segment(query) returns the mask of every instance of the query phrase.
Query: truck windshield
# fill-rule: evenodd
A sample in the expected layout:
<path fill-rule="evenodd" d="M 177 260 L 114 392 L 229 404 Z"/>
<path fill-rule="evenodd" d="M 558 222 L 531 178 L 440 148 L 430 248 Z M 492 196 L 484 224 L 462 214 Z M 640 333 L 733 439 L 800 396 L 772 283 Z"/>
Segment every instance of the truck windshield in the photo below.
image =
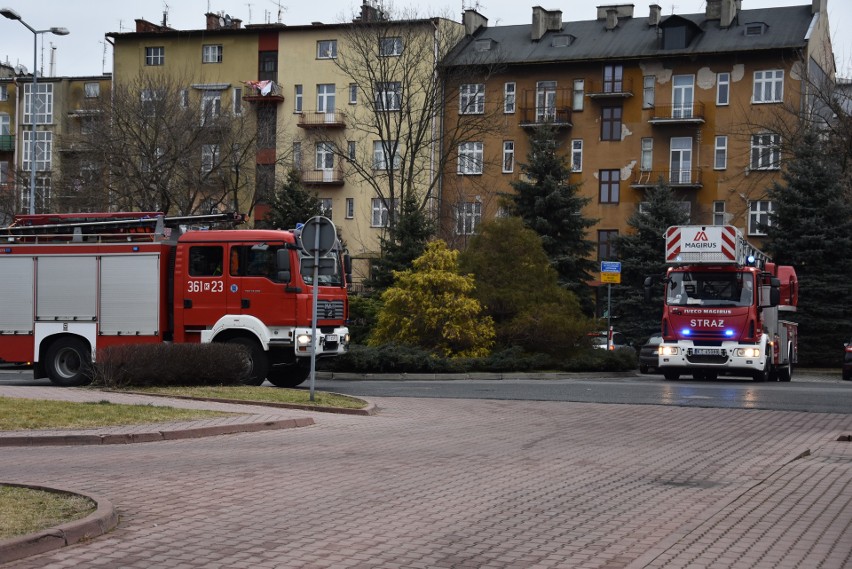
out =
<path fill-rule="evenodd" d="M 322 258 L 334 260 L 334 273 L 327 275 L 318 275 L 318 282 L 320 286 L 342 286 L 343 282 L 341 272 L 341 262 L 337 251 L 331 251 Z M 302 277 L 306 285 L 311 285 L 313 282 L 313 270 L 303 270 Z M 299 255 L 300 261 L 308 257 L 304 252 L 300 251 Z"/>
<path fill-rule="evenodd" d="M 670 273 L 666 286 L 667 305 L 678 306 L 724 306 L 728 307 L 752 305 L 755 301 L 753 275 L 748 272 L 730 272 L 726 273 L 710 272 L 675 271 Z"/>

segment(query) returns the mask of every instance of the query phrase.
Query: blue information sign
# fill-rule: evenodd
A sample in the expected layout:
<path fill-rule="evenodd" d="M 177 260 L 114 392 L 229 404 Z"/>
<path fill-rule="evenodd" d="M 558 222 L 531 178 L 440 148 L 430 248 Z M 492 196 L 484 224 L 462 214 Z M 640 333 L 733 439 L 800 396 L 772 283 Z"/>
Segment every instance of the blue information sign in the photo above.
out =
<path fill-rule="evenodd" d="M 621 273 L 621 262 L 601 261 L 601 267 L 600 271 L 610 273 Z"/>

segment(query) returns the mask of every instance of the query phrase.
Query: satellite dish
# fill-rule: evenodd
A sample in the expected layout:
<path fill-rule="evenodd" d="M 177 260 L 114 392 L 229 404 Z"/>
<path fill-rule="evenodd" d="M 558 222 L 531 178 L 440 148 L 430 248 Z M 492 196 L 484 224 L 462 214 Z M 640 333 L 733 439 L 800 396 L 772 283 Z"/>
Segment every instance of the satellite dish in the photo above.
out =
<path fill-rule="evenodd" d="M 224 18 L 224 23 L 225 27 L 230 28 L 232 23 L 232 19 L 231 18 L 227 13 Z"/>
<path fill-rule="evenodd" d="M 21 75 L 23 75 L 27 73 L 27 69 L 24 65 L 20 64 L 17 64 L 14 69 L 15 69 L 16 74 Z"/>
<path fill-rule="evenodd" d="M 225 22 L 224 18 L 220 16 L 219 19 L 219 24 L 220 28 L 225 26 Z"/>

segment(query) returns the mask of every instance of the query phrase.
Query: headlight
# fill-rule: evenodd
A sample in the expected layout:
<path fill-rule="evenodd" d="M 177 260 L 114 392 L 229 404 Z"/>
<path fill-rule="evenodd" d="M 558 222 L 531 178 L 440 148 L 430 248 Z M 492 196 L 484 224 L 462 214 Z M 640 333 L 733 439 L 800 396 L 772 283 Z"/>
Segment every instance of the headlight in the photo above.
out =
<path fill-rule="evenodd" d="M 296 341 L 299 346 L 306 346 L 310 344 L 311 342 L 311 335 L 305 334 L 300 334 L 302 335 L 298 335 Z"/>
<path fill-rule="evenodd" d="M 663 356 L 674 356 L 679 354 L 679 348 L 675 346 L 660 346 L 659 350 L 659 354 Z"/>
<path fill-rule="evenodd" d="M 350 333 L 349 335 L 348 333 L 344 335 L 343 340 L 345 344 L 349 344 L 350 342 Z"/>
<path fill-rule="evenodd" d="M 760 348 L 737 348 L 736 353 L 737 357 L 755 358 L 759 358 L 761 354 Z"/>

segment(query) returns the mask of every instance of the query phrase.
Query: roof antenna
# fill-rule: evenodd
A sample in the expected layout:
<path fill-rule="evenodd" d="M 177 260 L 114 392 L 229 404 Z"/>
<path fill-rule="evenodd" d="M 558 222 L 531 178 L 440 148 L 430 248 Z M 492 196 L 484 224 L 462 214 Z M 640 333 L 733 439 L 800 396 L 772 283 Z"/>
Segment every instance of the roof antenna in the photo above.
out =
<path fill-rule="evenodd" d="M 169 5 L 165 2 L 163 2 L 163 16 L 162 25 L 164 28 L 168 26 L 167 19 L 168 19 Z"/>
<path fill-rule="evenodd" d="M 248 8 L 248 23 L 250 24 L 252 23 L 252 19 L 251 10 L 252 4 L 250 3 L 246 3 L 246 5 Z"/>

